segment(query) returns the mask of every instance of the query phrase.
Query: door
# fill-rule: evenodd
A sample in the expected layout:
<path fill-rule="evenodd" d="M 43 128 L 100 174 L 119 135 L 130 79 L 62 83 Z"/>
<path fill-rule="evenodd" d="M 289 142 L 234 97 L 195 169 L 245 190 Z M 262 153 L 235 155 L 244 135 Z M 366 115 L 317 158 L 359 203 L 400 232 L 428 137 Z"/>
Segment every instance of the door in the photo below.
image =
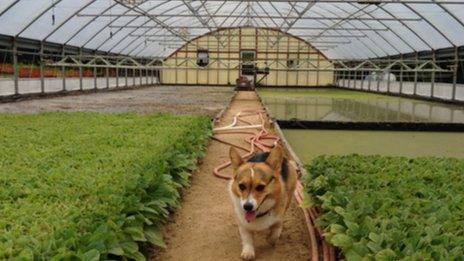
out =
<path fill-rule="evenodd" d="M 256 74 L 256 51 L 254 50 L 241 50 L 240 53 L 240 75 L 243 76 L 247 77 L 251 82 L 254 86 L 255 80 Z"/>

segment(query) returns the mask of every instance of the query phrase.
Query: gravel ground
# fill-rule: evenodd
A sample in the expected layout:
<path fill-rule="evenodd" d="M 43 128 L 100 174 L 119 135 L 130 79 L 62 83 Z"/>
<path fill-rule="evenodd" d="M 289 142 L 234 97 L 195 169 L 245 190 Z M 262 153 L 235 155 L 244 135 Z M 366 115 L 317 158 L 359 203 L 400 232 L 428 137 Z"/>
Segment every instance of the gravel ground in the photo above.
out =
<path fill-rule="evenodd" d="M 120 91 L 95 93 L 36 99 L 0 104 L 0 113 L 36 113 L 54 111 L 84 111 L 116 113 L 127 112 L 147 113 L 164 112 L 178 114 L 206 114 L 213 117 L 228 104 L 233 93 L 233 88 L 221 87 L 190 87 L 168 86 L 147 87 L 149 88 Z"/>

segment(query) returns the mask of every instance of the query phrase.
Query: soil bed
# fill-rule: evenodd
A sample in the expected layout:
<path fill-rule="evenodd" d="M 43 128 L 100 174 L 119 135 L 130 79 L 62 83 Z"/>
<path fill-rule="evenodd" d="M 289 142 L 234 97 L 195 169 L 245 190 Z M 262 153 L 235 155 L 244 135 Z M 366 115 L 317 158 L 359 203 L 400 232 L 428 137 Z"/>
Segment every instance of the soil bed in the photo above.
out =
<path fill-rule="evenodd" d="M 233 88 L 221 87 L 199 87 L 158 86 L 146 88 L 122 91 L 96 93 L 59 97 L 28 100 L 17 102 L 0 104 L 0 112 L 9 113 L 36 113 L 50 111 L 85 111 L 114 113 L 127 112 L 147 113 L 162 112 L 177 114 L 206 114 L 211 117 L 215 116 L 218 112 L 226 106 L 233 92 Z"/>

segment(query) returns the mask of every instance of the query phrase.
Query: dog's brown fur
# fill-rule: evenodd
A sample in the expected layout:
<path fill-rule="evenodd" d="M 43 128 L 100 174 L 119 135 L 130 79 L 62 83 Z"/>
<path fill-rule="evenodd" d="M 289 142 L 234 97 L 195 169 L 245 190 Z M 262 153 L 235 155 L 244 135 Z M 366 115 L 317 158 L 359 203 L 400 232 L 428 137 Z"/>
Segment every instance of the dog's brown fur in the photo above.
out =
<path fill-rule="evenodd" d="M 234 172 L 234 177 L 231 183 L 230 188 L 231 195 L 239 222 L 239 228 L 242 239 L 243 248 L 241 257 L 246 260 L 252 260 L 255 256 L 252 241 L 252 232 L 270 229 L 270 233 L 268 240 L 273 246 L 281 235 L 283 216 L 288 208 L 294 193 L 298 176 L 293 164 L 288 164 L 287 160 L 284 156 L 284 152 L 281 146 L 277 145 L 269 154 L 265 160 L 261 160 L 250 162 L 250 160 L 244 161 L 236 149 L 230 148 L 230 156 Z M 244 215 L 248 212 L 244 210 L 244 202 L 251 201 L 256 209 L 252 211 L 257 216 L 251 220 L 244 219 Z"/>

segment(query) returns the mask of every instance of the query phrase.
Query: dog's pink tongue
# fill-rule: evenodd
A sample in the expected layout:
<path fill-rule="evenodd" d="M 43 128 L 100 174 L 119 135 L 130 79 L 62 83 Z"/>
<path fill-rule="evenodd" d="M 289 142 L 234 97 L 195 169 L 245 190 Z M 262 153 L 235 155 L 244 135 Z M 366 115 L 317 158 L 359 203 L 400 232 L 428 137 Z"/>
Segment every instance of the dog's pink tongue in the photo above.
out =
<path fill-rule="evenodd" d="M 256 217 L 256 212 L 254 211 L 250 211 L 245 213 L 245 219 L 248 221 L 246 222 L 250 222 L 253 221 Z"/>

